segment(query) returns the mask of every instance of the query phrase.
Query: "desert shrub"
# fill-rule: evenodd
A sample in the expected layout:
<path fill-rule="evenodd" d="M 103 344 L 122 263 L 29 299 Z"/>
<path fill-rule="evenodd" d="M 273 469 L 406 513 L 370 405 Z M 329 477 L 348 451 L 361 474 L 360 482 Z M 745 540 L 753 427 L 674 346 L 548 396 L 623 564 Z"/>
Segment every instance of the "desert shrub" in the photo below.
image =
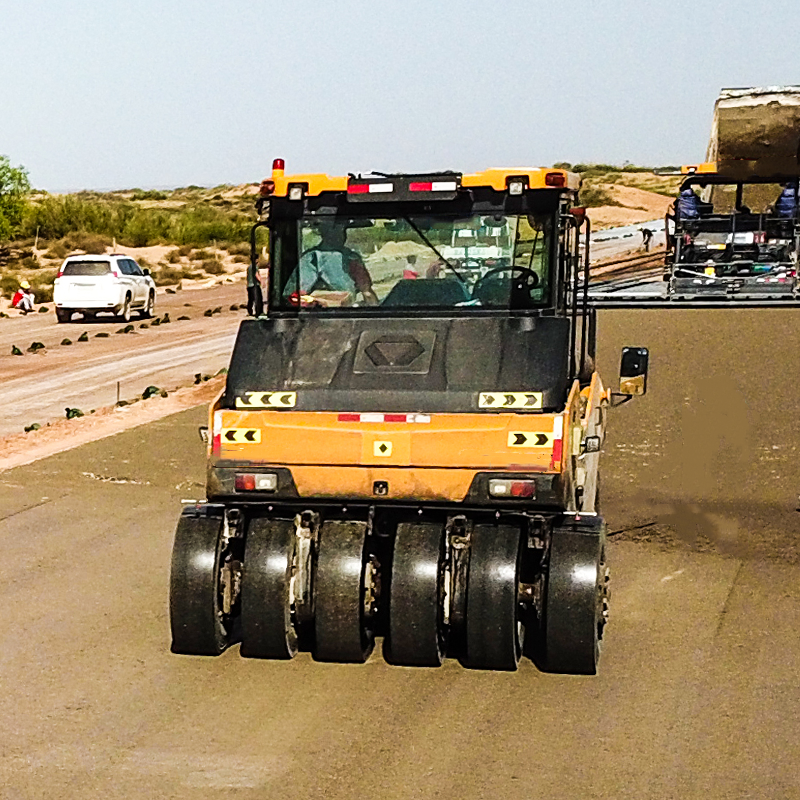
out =
<path fill-rule="evenodd" d="M 604 206 L 619 206 L 618 202 L 614 200 L 610 193 L 606 190 L 597 186 L 584 184 L 580 192 L 580 204 L 589 208 Z"/>
<path fill-rule="evenodd" d="M 34 294 L 37 303 L 43 303 L 52 302 L 53 298 L 53 285 L 57 272 L 52 270 L 48 270 L 38 273 L 30 279 L 31 289 Z"/>
<path fill-rule="evenodd" d="M 133 190 L 132 195 L 132 200 L 136 201 L 147 200 L 168 200 L 169 194 L 165 192 L 156 190 L 143 190 L 138 188 Z"/>
<path fill-rule="evenodd" d="M 183 244 L 192 244 L 198 247 L 203 247 L 214 241 L 231 240 L 241 240 L 246 237 L 250 222 L 243 214 L 234 216 L 214 207 L 198 205 L 182 211 L 180 215 L 175 217 L 175 224 L 172 231 L 173 240 Z"/>
<path fill-rule="evenodd" d="M 201 261 L 208 260 L 214 258 L 214 254 L 210 251 L 205 249 L 200 249 L 195 252 L 193 257 L 197 260 Z"/>
<path fill-rule="evenodd" d="M 33 237 L 38 232 L 41 240 L 56 241 L 75 233 L 102 235 L 108 241 L 115 237 L 122 245 L 141 246 L 166 242 L 193 248 L 205 247 L 216 241 L 242 242 L 246 240 L 251 222 L 248 214 L 199 202 L 194 198 L 189 198 L 190 204 L 179 208 L 146 208 L 115 193 L 101 195 L 96 193 L 84 192 L 60 197 L 45 196 L 27 205 L 20 229 L 20 236 Z"/>
<path fill-rule="evenodd" d="M 250 247 L 249 242 L 243 242 L 226 242 L 220 246 L 232 255 L 242 255 L 247 256 L 249 261 Z"/>
<path fill-rule="evenodd" d="M 180 253 L 178 249 L 173 249 L 166 254 L 166 261 L 171 264 L 179 263 L 180 259 Z"/>
<path fill-rule="evenodd" d="M 92 199 L 84 199 L 77 195 L 69 195 L 61 197 L 45 197 L 41 201 L 30 204 L 23 222 L 23 235 L 35 235 L 38 227 L 41 238 L 50 239 L 59 239 L 77 231 L 114 235 L 122 220 L 128 213 L 125 208 L 126 204 Z"/>
<path fill-rule="evenodd" d="M 225 268 L 221 261 L 215 258 L 202 260 L 201 267 L 206 274 L 219 275 L 225 273 Z"/>
<path fill-rule="evenodd" d="M 135 247 L 142 247 L 169 240 L 170 236 L 170 214 L 162 210 L 156 209 L 139 209 L 137 213 L 133 214 L 127 221 L 118 238 L 124 245 Z"/>
<path fill-rule="evenodd" d="M 236 263 L 249 263 L 250 259 L 248 253 L 247 255 L 243 254 L 237 254 L 233 256 L 233 261 Z"/>
<path fill-rule="evenodd" d="M 11 298 L 19 286 L 19 280 L 16 275 L 7 273 L 0 276 L 0 293 L 5 296 Z"/>
<path fill-rule="evenodd" d="M 111 243 L 108 237 L 94 233 L 89 233 L 85 231 L 77 231 L 68 234 L 63 240 L 66 246 L 71 250 L 82 250 L 87 253 L 94 254 L 102 254 Z"/>
<path fill-rule="evenodd" d="M 159 286 L 174 284 L 178 283 L 183 278 L 194 278 L 199 277 L 199 273 L 187 267 L 174 267 L 168 264 L 160 263 L 157 268 L 153 269 L 151 273 L 154 281 Z"/>
<path fill-rule="evenodd" d="M 59 240 L 51 244 L 50 244 L 47 251 L 47 255 L 54 258 L 63 259 L 68 255 L 70 249 L 66 244 L 64 240 Z"/>
<path fill-rule="evenodd" d="M 194 248 L 190 245 L 182 245 L 177 248 L 177 253 L 182 257 L 188 257 L 192 252 Z"/>

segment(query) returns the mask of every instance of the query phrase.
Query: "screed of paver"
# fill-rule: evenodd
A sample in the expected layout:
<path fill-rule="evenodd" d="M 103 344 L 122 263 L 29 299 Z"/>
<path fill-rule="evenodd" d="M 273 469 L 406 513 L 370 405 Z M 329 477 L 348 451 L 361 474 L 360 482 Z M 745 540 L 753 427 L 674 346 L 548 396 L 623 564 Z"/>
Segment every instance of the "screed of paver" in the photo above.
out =
<path fill-rule="evenodd" d="M 615 532 L 608 546 L 613 575 L 612 615 L 597 678 L 546 675 L 526 661 L 515 674 L 464 670 L 452 659 L 436 670 L 388 667 L 376 652 L 364 666 L 316 664 L 304 653 L 288 664 L 241 659 L 233 648 L 217 660 L 170 655 L 167 604 L 171 542 L 181 498 L 203 496 L 203 452 L 195 428 L 205 420 L 205 409 L 196 409 L 0 474 L 0 509 L 8 501 L 14 513 L 0 515 L 0 596 L 6 617 L 0 638 L 0 683 L 7 700 L 0 737 L 0 783 L 9 797 L 172 798 L 314 796 L 348 798 L 364 794 L 389 798 L 721 798 L 793 796 L 797 753 L 782 735 L 798 741 L 797 672 L 800 650 L 796 635 L 798 566 L 789 540 L 798 533 L 792 505 L 800 477 L 797 459 L 768 460 L 758 443 L 798 445 L 798 434 L 777 412 L 790 406 L 795 386 L 783 373 L 770 383 L 769 347 L 754 319 L 716 317 L 708 330 L 700 317 L 602 315 L 601 364 L 609 381 L 622 344 L 651 346 L 653 369 L 648 396 L 613 412 L 603 478 L 603 508 Z M 737 427 L 732 445 L 717 445 L 703 430 L 719 431 L 718 415 Z M 713 378 L 730 376 L 735 364 L 734 396 L 715 393 Z M 707 475 L 691 468 L 692 453 L 715 469 Z M 698 415 L 692 441 L 681 435 L 691 414 Z M 699 394 L 691 388 L 697 375 L 713 379 Z M 774 333 L 790 322 L 773 318 L 764 323 Z M 701 336 L 704 349 L 685 345 Z M 791 346 L 771 349 L 786 358 Z M 756 442 L 740 453 L 734 444 Z"/>

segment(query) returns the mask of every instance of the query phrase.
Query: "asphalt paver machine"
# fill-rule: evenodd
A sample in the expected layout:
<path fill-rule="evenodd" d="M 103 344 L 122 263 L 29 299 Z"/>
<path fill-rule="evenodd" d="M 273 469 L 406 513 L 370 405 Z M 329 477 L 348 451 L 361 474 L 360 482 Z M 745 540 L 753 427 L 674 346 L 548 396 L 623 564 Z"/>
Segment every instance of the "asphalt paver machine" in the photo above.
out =
<path fill-rule="evenodd" d="M 797 208 L 798 174 L 756 173 L 749 164 L 747 171 L 711 162 L 682 168 L 684 176 L 679 196 L 665 222 L 668 232 L 667 270 L 668 292 L 670 299 L 706 299 L 796 302 L 798 294 L 797 262 L 800 237 L 800 219 Z M 782 207 L 782 194 L 788 202 Z"/>
<path fill-rule="evenodd" d="M 173 652 L 214 656 L 237 641 L 243 657 L 286 659 L 305 649 L 320 661 L 364 662 L 381 636 L 385 659 L 396 665 L 439 666 L 447 655 L 474 669 L 514 670 L 524 654 L 551 672 L 595 674 L 608 609 L 609 577 L 605 555 L 606 527 L 598 508 L 599 460 L 609 406 L 646 391 L 647 350 L 624 349 L 619 394 L 604 387 L 595 368 L 595 317 L 585 295 L 588 222 L 576 204 L 579 177 L 558 169 L 493 169 L 475 174 L 286 175 L 279 159 L 259 198 L 260 218 L 253 230 L 249 293 L 252 316 L 241 323 L 224 390 L 209 410 L 207 500 L 187 506 L 180 517 L 172 555 L 170 607 Z M 268 284 L 263 291 L 256 278 L 259 228 L 269 230 Z M 467 264 L 451 244 L 466 241 Z"/>

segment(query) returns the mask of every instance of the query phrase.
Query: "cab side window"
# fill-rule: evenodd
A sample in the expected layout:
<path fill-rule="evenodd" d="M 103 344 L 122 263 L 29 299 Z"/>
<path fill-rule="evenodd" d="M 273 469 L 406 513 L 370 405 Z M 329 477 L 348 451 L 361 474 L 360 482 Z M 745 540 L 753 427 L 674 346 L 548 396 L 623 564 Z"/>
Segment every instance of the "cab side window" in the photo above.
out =
<path fill-rule="evenodd" d="M 143 272 L 139 266 L 135 261 L 129 259 L 128 262 L 130 269 L 130 274 L 137 276 L 143 276 Z"/>

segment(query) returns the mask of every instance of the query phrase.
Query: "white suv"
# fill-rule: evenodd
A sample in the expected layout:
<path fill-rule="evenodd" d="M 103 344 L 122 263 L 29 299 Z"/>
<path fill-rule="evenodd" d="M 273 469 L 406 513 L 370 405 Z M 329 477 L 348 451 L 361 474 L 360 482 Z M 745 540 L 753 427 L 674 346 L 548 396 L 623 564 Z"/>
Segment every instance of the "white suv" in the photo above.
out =
<path fill-rule="evenodd" d="M 137 309 L 143 319 L 154 314 L 156 287 L 148 269 L 142 270 L 134 260 L 124 255 L 115 254 L 110 255 L 77 255 L 66 258 L 61 267 L 54 283 L 54 298 L 58 322 L 69 322 L 74 311 L 80 311 L 84 317 L 92 317 L 97 313 L 110 312 L 126 322 L 130 320 L 132 310 Z"/>

